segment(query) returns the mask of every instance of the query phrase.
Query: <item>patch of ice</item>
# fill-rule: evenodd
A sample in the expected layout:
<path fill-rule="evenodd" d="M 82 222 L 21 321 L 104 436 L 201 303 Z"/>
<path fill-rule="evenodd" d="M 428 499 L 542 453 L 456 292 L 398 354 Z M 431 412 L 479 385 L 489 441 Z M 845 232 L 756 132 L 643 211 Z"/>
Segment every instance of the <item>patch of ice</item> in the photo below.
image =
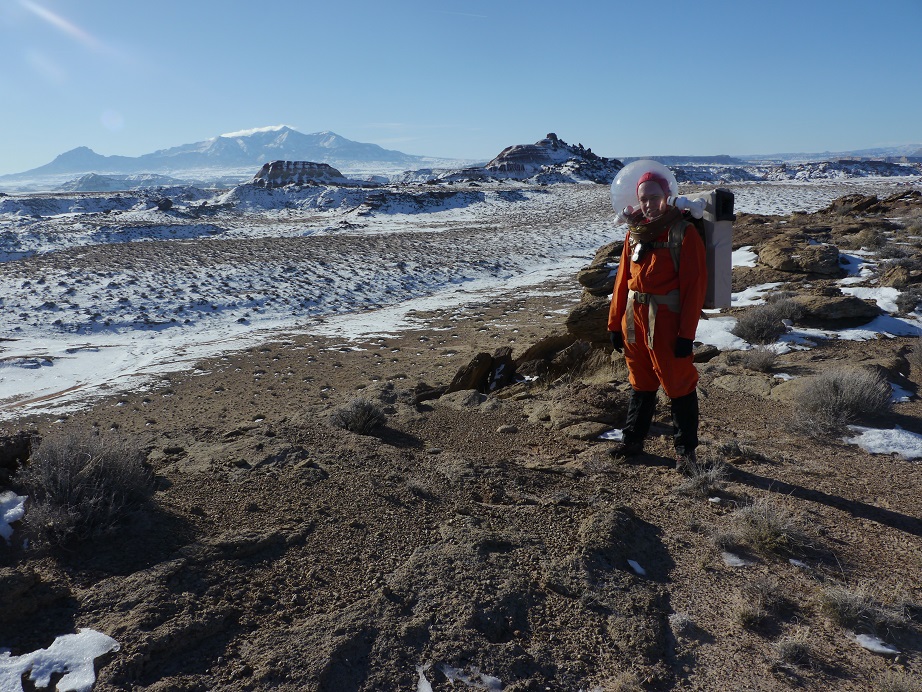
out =
<path fill-rule="evenodd" d="M 750 566 L 754 563 L 733 553 L 724 550 L 721 555 L 723 561 L 727 566 L 734 567 L 743 567 Z"/>
<path fill-rule="evenodd" d="M 790 558 L 789 563 L 793 566 L 797 567 L 801 569 L 809 569 L 809 565 L 801 560 Z"/>
<path fill-rule="evenodd" d="M 431 667 L 431 663 L 424 666 L 416 666 L 416 670 L 420 676 L 417 685 L 416 692 L 433 692 L 433 688 L 425 675 L 425 671 Z"/>
<path fill-rule="evenodd" d="M 25 513 L 25 502 L 28 496 L 17 496 L 13 491 L 5 491 L 0 494 L 0 535 L 9 543 L 13 533 L 12 523 L 21 520 Z"/>
<path fill-rule="evenodd" d="M 900 651 L 892 647 L 876 636 L 865 634 L 859 634 L 855 636 L 855 641 L 862 647 L 874 653 L 885 655 L 900 655 Z"/>
<path fill-rule="evenodd" d="M 442 664 L 438 667 L 451 683 L 460 682 L 472 689 L 479 689 L 498 692 L 502 690 L 502 684 L 500 679 L 480 672 L 476 667 L 472 667 L 470 676 L 460 669 L 454 668 L 446 664 Z"/>
<path fill-rule="evenodd" d="M 773 378 L 779 379 L 783 381 L 787 381 L 791 380 L 795 378 L 795 376 L 785 373 L 775 373 Z"/>
<path fill-rule="evenodd" d="M 94 660 L 111 651 L 117 651 L 120 647 L 117 641 L 107 635 L 88 629 L 80 629 L 78 633 L 58 636 L 48 648 L 19 656 L 10 656 L 9 651 L 0 651 L 0 690 L 7 692 L 23 692 L 21 680 L 23 675 L 31 670 L 29 678 L 38 689 L 50 686 L 52 676 L 57 673 L 65 673 L 57 682 L 56 688 L 57 692 L 89 692 L 95 682 Z"/>
<path fill-rule="evenodd" d="M 857 445 L 872 454 L 890 454 L 895 453 L 907 460 L 913 460 L 922 458 L 922 435 L 908 431 L 896 426 L 892 429 L 878 429 L 852 425 L 848 429 L 857 434 L 853 437 L 843 439 L 847 443 Z"/>
<path fill-rule="evenodd" d="M 623 431 L 620 429 L 613 429 L 599 435 L 598 439 L 604 440 L 615 441 L 623 441 Z"/>
<path fill-rule="evenodd" d="M 629 565 L 637 575 L 641 576 L 646 576 L 646 572 L 644 568 L 640 564 L 634 560 L 628 559 L 627 561 Z"/>
<path fill-rule="evenodd" d="M 889 382 L 892 389 L 891 402 L 896 403 L 902 403 L 910 401 L 914 394 L 910 391 L 893 382 Z"/>

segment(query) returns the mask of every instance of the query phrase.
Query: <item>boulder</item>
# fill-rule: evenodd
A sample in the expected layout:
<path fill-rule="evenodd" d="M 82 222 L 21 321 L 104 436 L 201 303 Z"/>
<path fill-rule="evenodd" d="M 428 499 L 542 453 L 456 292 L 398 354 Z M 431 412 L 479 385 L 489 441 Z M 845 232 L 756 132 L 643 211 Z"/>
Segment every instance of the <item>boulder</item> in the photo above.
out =
<path fill-rule="evenodd" d="M 487 378 L 486 391 L 489 393 L 506 386 L 511 382 L 515 372 L 515 366 L 512 357 L 512 347 L 501 347 L 494 352 L 492 359 L 491 368 Z"/>
<path fill-rule="evenodd" d="M 613 266 L 604 264 L 586 267 L 580 270 L 577 275 L 577 280 L 586 290 L 591 295 L 595 297 L 602 297 L 609 296 L 613 293 L 615 280 L 618 269 L 617 265 Z"/>
<path fill-rule="evenodd" d="M 770 396 L 775 381 L 772 377 L 765 375 L 725 375 L 716 378 L 712 381 L 712 385 L 728 391 L 743 393 L 752 396 L 766 398 Z"/>
<path fill-rule="evenodd" d="M 884 272 L 880 277 L 879 282 L 881 286 L 887 286 L 902 289 L 909 285 L 912 279 L 911 272 L 906 266 L 900 265 L 894 265 Z"/>
<path fill-rule="evenodd" d="M 491 355 L 482 351 L 476 355 L 466 366 L 459 369 L 449 386 L 447 391 L 448 393 L 466 390 L 473 390 L 482 391 L 485 387 L 487 378 L 492 368 L 493 359 Z"/>
<path fill-rule="evenodd" d="M 600 297 L 580 304 L 572 310 L 566 321 L 567 332 L 578 339 L 588 341 L 594 344 L 609 344 L 609 339 L 607 326 L 610 304 L 610 299 Z"/>
<path fill-rule="evenodd" d="M 825 323 L 833 322 L 837 328 L 842 326 L 841 322 L 848 322 L 859 324 L 868 321 L 882 313 L 874 300 L 863 300 L 854 296 L 809 294 L 795 296 L 791 299 L 802 308 L 803 312 L 797 321 L 808 325 L 821 326 Z"/>
<path fill-rule="evenodd" d="M 618 240 L 601 246 L 596 252 L 590 266 L 619 264 L 623 249 L 624 241 Z"/>
<path fill-rule="evenodd" d="M 842 275 L 843 271 L 839 263 L 839 251 L 834 245 L 818 244 L 802 236 L 791 234 L 785 234 L 769 240 L 758 249 L 759 262 L 767 266 L 784 272 L 838 276 Z"/>

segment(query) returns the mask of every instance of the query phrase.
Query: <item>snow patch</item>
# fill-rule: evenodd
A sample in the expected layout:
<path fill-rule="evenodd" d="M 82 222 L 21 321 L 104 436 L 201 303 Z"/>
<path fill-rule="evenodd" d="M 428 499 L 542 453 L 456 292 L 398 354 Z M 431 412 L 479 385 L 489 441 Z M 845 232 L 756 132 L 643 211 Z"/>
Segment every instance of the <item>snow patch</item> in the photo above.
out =
<path fill-rule="evenodd" d="M 0 494 L 0 537 L 3 537 L 7 543 L 9 543 L 13 533 L 12 523 L 21 520 L 25 513 L 25 502 L 28 496 L 17 496 L 13 491 L 5 491 Z"/>
<path fill-rule="evenodd" d="M 843 439 L 847 443 L 857 445 L 871 454 L 896 454 L 905 459 L 912 460 L 922 458 L 922 435 L 905 430 L 898 425 L 891 429 L 878 429 L 852 425 L 848 428 L 856 435 Z"/>
<path fill-rule="evenodd" d="M 0 690 L 7 692 L 23 692 L 21 678 L 27 672 L 31 671 L 29 678 L 37 688 L 46 688 L 50 685 L 52 676 L 57 673 L 65 673 L 56 684 L 57 692 L 89 692 L 95 682 L 94 660 L 109 652 L 119 650 L 120 646 L 116 640 L 104 634 L 88 629 L 80 629 L 77 634 L 68 634 L 57 637 L 50 647 L 20 656 L 10 656 L 9 651 L 0 651 Z"/>

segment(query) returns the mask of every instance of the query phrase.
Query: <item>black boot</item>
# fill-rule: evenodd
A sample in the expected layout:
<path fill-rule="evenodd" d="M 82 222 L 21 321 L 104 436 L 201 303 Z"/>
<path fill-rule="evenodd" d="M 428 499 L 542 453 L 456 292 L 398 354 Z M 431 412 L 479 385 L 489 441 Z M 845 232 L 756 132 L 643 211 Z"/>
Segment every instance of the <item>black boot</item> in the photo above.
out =
<path fill-rule="evenodd" d="M 699 405 L 696 391 L 692 391 L 690 394 L 671 400 L 671 408 L 673 424 L 674 441 L 677 463 L 676 468 L 682 471 L 697 471 L 696 449 L 698 445 Z"/>
<path fill-rule="evenodd" d="M 617 458 L 632 456 L 642 453 L 643 449 L 643 443 L 651 425 L 656 405 L 656 391 L 640 391 L 634 390 L 628 405 L 625 424 L 622 430 L 623 434 L 622 442 L 609 452 L 612 457 Z"/>

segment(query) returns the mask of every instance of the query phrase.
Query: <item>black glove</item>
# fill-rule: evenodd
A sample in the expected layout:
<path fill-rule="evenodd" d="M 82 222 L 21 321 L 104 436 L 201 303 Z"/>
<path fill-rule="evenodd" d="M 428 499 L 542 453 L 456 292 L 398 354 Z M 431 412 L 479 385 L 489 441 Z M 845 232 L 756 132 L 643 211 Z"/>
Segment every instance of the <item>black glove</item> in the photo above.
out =
<path fill-rule="evenodd" d="M 693 340 L 681 337 L 677 337 L 674 350 L 674 354 L 676 358 L 683 358 L 691 356 L 693 353 Z"/>
<path fill-rule="evenodd" d="M 611 344 L 615 351 L 621 353 L 623 348 L 624 344 L 623 334 L 619 331 L 615 332 L 609 331 L 610 340 Z"/>

